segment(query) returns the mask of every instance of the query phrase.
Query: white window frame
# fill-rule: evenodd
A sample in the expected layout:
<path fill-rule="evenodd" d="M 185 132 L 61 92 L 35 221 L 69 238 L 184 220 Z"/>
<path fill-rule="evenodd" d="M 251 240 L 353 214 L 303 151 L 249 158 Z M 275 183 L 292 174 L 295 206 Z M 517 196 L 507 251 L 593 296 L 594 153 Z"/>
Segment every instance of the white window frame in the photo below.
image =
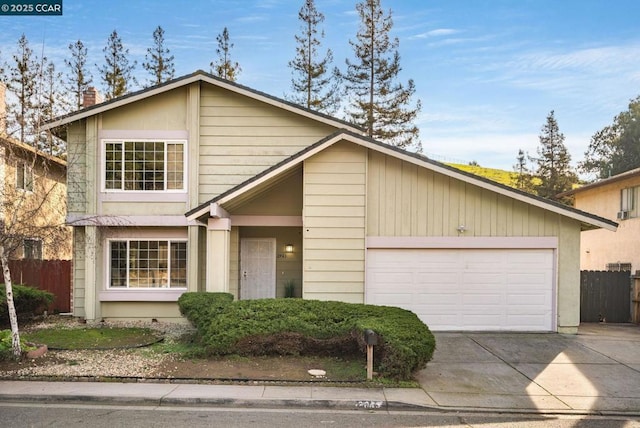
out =
<path fill-rule="evenodd" d="M 176 139 L 170 138 L 166 139 L 160 138 L 147 139 L 143 138 L 109 138 L 101 140 L 101 191 L 107 193 L 122 193 L 131 194 L 135 193 L 152 194 L 175 193 L 187 193 L 187 182 L 188 175 L 187 170 L 187 160 L 188 148 L 186 139 Z M 124 187 L 124 174 L 123 174 L 121 187 L 117 189 L 113 189 L 107 188 L 107 168 L 107 155 L 106 150 L 107 144 L 121 144 L 123 145 L 128 142 L 155 143 L 164 143 L 164 190 L 126 190 Z M 182 171 L 183 175 L 182 180 L 182 189 L 167 189 L 167 180 L 168 176 L 167 165 L 168 160 L 167 151 L 167 147 L 171 144 L 180 144 L 183 148 Z"/>
<path fill-rule="evenodd" d="M 640 195 L 640 186 L 630 187 L 624 188 L 620 190 L 620 212 L 626 212 L 627 214 L 625 218 L 634 218 L 638 217 L 638 198 Z"/>
<path fill-rule="evenodd" d="M 105 243 L 106 277 L 105 291 L 109 293 L 115 292 L 132 293 L 176 292 L 182 293 L 188 289 L 188 240 L 180 238 L 153 237 L 149 236 L 147 237 L 124 237 L 107 239 Z M 131 259 L 130 252 L 130 243 L 133 241 L 147 241 L 168 242 L 169 246 L 167 250 L 168 256 L 172 253 L 170 247 L 171 243 L 185 243 L 187 253 L 185 279 L 185 286 L 181 287 L 172 287 L 168 283 L 166 287 L 159 286 L 155 287 L 131 287 L 130 282 L 131 268 L 129 263 Z M 111 271 L 111 246 L 112 242 L 127 242 L 126 271 L 126 285 L 118 287 L 111 287 L 112 276 Z M 171 260 L 169 257 L 168 262 L 168 270 L 167 275 L 170 279 L 171 273 Z"/>
<path fill-rule="evenodd" d="M 34 177 L 33 170 L 25 161 L 19 160 L 16 165 L 16 180 L 15 184 L 17 189 L 27 192 L 33 192 L 34 186 Z"/>

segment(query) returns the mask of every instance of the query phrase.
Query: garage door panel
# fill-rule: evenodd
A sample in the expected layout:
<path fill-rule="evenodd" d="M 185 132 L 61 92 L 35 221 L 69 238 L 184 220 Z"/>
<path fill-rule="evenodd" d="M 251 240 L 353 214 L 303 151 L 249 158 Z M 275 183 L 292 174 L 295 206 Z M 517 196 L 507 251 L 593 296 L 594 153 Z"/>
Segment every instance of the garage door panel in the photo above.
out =
<path fill-rule="evenodd" d="M 366 303 L 381 304 L 403 307 L 416 313 L 432 330 L 551 331 L 554 327 L 553 250 L 547 249 L 469 249 L 370 249 L 367 253 Z"/>

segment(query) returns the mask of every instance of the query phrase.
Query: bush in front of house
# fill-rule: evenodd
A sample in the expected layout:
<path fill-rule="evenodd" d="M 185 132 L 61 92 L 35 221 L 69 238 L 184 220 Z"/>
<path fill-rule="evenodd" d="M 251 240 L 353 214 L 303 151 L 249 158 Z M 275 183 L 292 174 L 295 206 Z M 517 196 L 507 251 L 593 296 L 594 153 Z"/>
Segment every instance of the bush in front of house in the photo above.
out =
<path fill-rule="evenodd" d="M 23 285 L 13 284 L 12 288 L 13 292 L 13 298 L 14 304 L 19 320 L 23 320 L 42 313 L 54 300 L 54 295 L 46 291 Z M 5 284 L 0 284 L 0 323 L 5 325 L 9 323 L 9 319 L 6 295 L 6 291 Z"/>
<path fill-rule="evenodd" d="M 365 329 L 373 329 L 379 336 L 378 344 L 374 349 L 376 370 L 383 376 L 396 379 L 410 379 L 414 372 L 424 367 L 431 358 L 435 348 L 435 340 L 429 329 L 414 313 L 400 308 L 339 302 L 295 299 L 266 299 L 237 301 L 233 302 L 217 293 L 184 293 L 179 302 L 180 310 L 197 328 L 202 343 L 210 354 L 221 355 L 229 354 L 250 355 L 278 354 L 283 355 L 328 355 L 363 354 L 365 350 L 364 333 Z"/>

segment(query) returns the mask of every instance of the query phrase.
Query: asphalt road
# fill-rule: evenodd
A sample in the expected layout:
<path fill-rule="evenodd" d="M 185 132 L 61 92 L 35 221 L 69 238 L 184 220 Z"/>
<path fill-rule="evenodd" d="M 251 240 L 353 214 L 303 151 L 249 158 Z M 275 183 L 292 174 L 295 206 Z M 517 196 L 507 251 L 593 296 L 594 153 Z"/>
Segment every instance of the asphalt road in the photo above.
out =
<path fill-rule="evenodd" d="M 26 427 L 102 428 L 129 427 L 177 428 L 184 427 L 194 428 L 201 427 L 279 427 L 284 428 L 317 427 L 495 427 L 506 428 L 510 427 L 557 428 L 581 427 L 616 428 L 640 427 L 640 419 L 611 416 L 606 417 L 586 416 L 552 416 L 512 414 L 414 412 L 350 411 L 289 409 L 267 410 L 263 409 L 229 408 L 148 407 L 63 404 L 50 405 L 27 403 L 0 403 L 0 424 L 3 428 Z"/>

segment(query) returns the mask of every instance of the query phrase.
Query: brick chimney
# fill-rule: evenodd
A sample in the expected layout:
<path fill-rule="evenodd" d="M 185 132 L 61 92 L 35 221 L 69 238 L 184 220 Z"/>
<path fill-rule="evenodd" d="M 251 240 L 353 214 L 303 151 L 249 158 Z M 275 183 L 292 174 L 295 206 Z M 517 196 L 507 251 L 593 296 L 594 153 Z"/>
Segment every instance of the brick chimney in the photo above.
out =
<path fill-rule="evenodd" d="M 6 100 L 6 85 L 2 82 L 0 82 L 0 136 L 6 135 L 7 129 L 7 125 L 6 121 L 7 117 Z"/>
<path fill-rule="evenodd" d="M 83 100 L 82 107 L 85 108 L 101 103 L 103 101 L 101 96 L 95 87 L 92 86 L 87 88 L 83 93 Z"/>

